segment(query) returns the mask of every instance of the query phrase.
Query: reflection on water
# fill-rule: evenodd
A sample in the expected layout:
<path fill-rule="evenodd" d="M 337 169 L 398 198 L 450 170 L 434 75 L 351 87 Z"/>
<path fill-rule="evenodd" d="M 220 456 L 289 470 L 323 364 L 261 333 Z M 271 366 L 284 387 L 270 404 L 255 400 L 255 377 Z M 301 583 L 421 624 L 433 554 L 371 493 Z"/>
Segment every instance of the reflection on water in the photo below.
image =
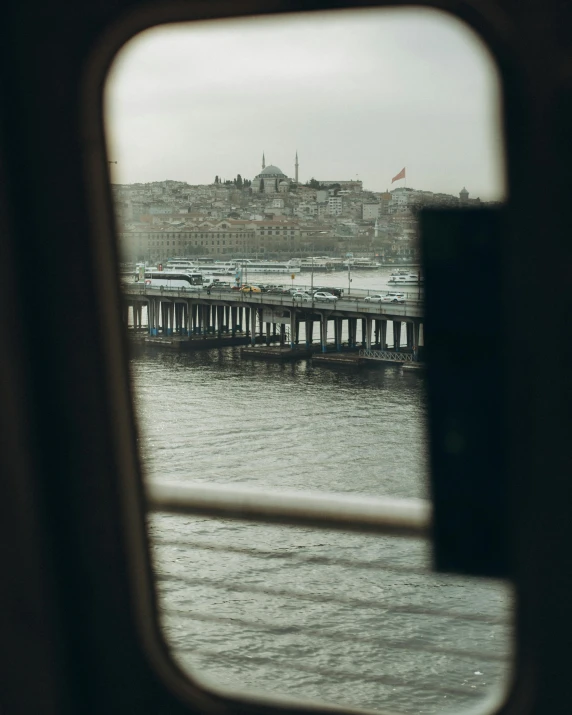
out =
<path fill-rule="evenodd" d="M 157 514 L 150 523 L 166 638 L 180 663 L 219 688 L 252 689 L 361 707 L 411 713 L 433 713 L 467 707 L 507 676 L 509 593 L 503 585 L 430 575 L 427 548 L 418 541 Z M 316 490 L 402 497 L 427 497 L 424 376 L 393 366 L 351 372 L 314 367 L 308 362 L 283 364 L 240 361 L 238 349 L 190 354 L 148 349 L 133 355 L 131 364 L 140 421 L 140 449 L 148 478 L 241 483 L 288 490 Z"/>

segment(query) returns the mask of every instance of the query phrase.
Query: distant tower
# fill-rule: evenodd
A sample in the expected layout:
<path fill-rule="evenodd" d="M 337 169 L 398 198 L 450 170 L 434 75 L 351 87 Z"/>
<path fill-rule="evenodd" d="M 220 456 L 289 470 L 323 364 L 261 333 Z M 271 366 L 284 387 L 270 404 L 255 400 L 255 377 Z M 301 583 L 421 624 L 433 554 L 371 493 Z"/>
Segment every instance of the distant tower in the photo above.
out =
<path fill-rule="evenodd" d="M 374 237 L 377 238 L 378 238 L 379 225 L 378 224 L 378 219 L 376 218 L 375 222 L 374 233 Z"/>
<path fill-rule="evenodd" d="M 298 181 L 298 168 L 299 168 L 297 151 L 296 150 L 295 165 L 295 182 L 297 185 Z"/>
<path fill-rule="evenodd" d="M 463 188 L 459 194 L 461 204 L 465 204 L 468 203 L 469 192 L 467 191 L 465 187 L 463 187 Z"/>
<path fill-rule="evenodd" d="M 262 160 L 262 170 L 266 169 L 265 168 L 265 156 L 263 151 Z"/>

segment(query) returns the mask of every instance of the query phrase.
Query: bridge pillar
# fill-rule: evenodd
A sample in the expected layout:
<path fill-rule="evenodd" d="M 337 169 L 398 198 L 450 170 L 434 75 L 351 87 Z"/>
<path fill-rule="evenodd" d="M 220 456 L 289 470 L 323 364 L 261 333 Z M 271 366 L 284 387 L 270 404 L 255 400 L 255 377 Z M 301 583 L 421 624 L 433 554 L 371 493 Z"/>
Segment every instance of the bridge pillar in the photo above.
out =
<path fill-rule="evenodd" d="M 313 339 L 313 321 L 312 316 L 307 316 L 305 322 L 306 347 L 305 348 L 310 349 Z"/>
<path fill-rule="evenodd" d="M 286 333 L 286 328 L 285 324 L 281 323 L 280 326 L 280 347 L 284 346 Z"/>
<path fill-rule="evenodd" d="M 161 302 L 161 330 L 164 336 L 168 334 L 168 306 L 165 302 Z"/>
<path fill-rule="evenodd" d="M 365 333 L 365 348 L 369 350 L 371 347 L 372 325 L 372 319 L 369 317 L 365 319 L 366 328 Z"/>
<path fill-rule="evenodd" d="M 413 323 L 407 321 L 406 326 L 406 330 L 407 348 L 412 350 L 414 345 L 413 330 Z"/>
<path fill-rule="evenodd" d="M 230 315 L 231 329 L 232 337 L 234 337 L 236 333 L 237 317 L 237 308 L 233 306 L 230 310 Z"/>
<path fill-rule="evenodd" d="M 412 329 L 413 337 L 412 335 L 413 347 L 412 345 L 413 351 L 413 360 L 417 362 L 419 355 L 419 340 L 420 324 L 417 320 L 412 325 Z"/>
<path fill-rule="evenodd" d="M 290 311 L 290 346 L 293 351 L 294 348 L 297 328 L 296 311 L 292 308 Z"/>
<path fill-rule="evenodd" d="M 172 302 L 168 304 L 168 309 L 169 325 L 168 334 L 172 336 L 174 332 L 175 314 L 175 304 L 176 303 Z"/>
<path fill-rule="evenodd" d="M 161 314 L 161 301 L 158 299 L 154 299 L 153 304 L 153 315 L 154 335 L 157 336 L 159 335 L 160 322 Z"/>
<path fill-rule="evenodd" d="M 300 327 L 301 321 L 296 321 L 295 340 L 295 344 L 298 345 L 299 343 L 300 331 Z"/>
<path fill-rule="evenodd" d="M 224 309 L 225 320 L 224 322 L 225 328 L 225 332 L 229 334 L 229 326 L 231 321 L 230 317 L 231 313 L 231 310 L 229 306 L 225 306 Z"/>
<path fill-rule="evenodd" d="M 341 351 L 342 345 L 342 338 L 343 318 L 337 316 L 334 320 L 336 349 L 338 352 Z"/>
<path fill-rule="evenodd" d="M 387 346 L 387 326 L 388 320 L 380 320 L 380 341 L 381 345 L 380 350 L 386 350 Z"/>
<path fill-rule="evenodd" d="M 266 345 L 270 345 L 271 329 L 271 324 L 267 322 L 266 325 Z"/>
<path fill-rule="evenodd" d="M 251 320 L 251 343 L 253 347 L 256 343 L 256 322 L 257 312 L 255 308 L 250 308 Z"/>
<path fill-rule="evenodd" d="M 259 335 L 261 339 L 261 342 L 264 338 L 264 331 L 263 312 L 262 308 L 257 308 L 257 314 L 259 330 Z"/>
<path fill-rule="evenodd" d="M 210 306 L 204 304 L 200 306 L 201 314 L 201 331 L 204 339 L 206 339 L 209 328 L 210 320 Z"/>
<path fill-rule="evenodd" d="M 216 306 L 217 320 L 217 335 L 219 339 L 221 338 L 224 326 L 225 308 L 224 306 Z"/>
<path fill-rule="evenodd" d="M 322 313 L 320 317 L 320 326 L 321 348 L 323 353 L 327 352 L 327 343 L 328 323 L 328 319 L 326 313 Z"/>
<path fill-rule="evenodd" d="M 363 318 L 365 319 L 361 319 L 361 336 L 362 348 L 365 348 L 367 343 L 367 318 Z"/>
<path fill-rule="evenodd" d="M 357 345 L 357 325 L 358 319 L 356 318 L 352 318 L 350 319 L 351 325 L 351 347 L 356 349 Z"/>
<path fill-rule="evenodd" d="M 394 350 L 399 351 L 401 343 L 401 321 L 393 321 L 394 348 Z"/>
<path fill-rule="evenodd" d="M 180 329 L 180 324 L 181 320 L 180 309 L 181 307 L 179 303 L 174 303 L 174 333 L 178 333 Z"/>

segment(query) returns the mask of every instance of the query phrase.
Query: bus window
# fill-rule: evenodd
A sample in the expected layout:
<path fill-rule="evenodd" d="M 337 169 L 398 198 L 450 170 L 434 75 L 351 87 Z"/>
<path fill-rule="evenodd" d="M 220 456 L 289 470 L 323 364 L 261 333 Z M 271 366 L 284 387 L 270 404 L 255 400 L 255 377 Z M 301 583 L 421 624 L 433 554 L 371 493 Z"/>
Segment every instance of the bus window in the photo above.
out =
<path fill-rule="evenodd" d="M 173 657 L 195 680 L 218 692 L 255 691 L 346 706 L 410 713 L 459 712 L 484 702 L 494 688 L 507 687 L 512 655 L 512 595 L 507 582 L 431 574 L 430 545 L 425 541 L 428 507 L 424 324 L 424 284 L 419 246 L 419 212 L 426 207 L 476 208 L 503 203 L 505 194 L 498 77 L 492 59 L 474 32 L 438 11 L 368 9 L 163 26 L 137 35 L 117 56 L 107 83 L 107 130 L 123 265 L 144 264 L 146 288 L 124 285 L 125 320 L 133 350 L 131 367 L 139 425 L 141 459 L 151 498 L 149 529 L 155 563 L 162 633 Z M 381 519 L 369 534 L 368 505 L 378 504 L 380 515 L 386 498 L 400 502 L 408 539 Z M 180 288 L 228 282 L 234 289 L 182 295 Z M 192 500 L 194 513 L 174 513 L 176 500 Z"/>

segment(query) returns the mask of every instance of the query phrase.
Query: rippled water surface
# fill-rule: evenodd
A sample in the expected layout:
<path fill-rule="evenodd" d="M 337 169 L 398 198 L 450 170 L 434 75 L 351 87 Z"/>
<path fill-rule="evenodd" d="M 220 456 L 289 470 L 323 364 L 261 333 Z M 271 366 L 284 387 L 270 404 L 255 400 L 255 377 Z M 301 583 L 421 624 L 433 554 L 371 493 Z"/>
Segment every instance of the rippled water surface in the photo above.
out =
<path fill-rule="evenodd" d="M 430 575 L 427 548 L 422 542 L 308 529 L 164 515 L 157 515 L 150 522 L 165 636 L 180 664 L 214 687 L 235 690 L 252 689 L 285 696 L 408 713 L 458 712 L 474 704 L 506 679 L 509 641 L 510 598 L 502 584 Z M 392 365 L 353 372 L 313 366 L 307 361 L 291 364 L 241 361 L 238 348 L 188 354 L 157 348 L 140 348 L 131 361 L 140 426 L 140 448 L 146 474 L 150 479 L 245 484 L 271 488 L 406 497 L 427 497 L 424 376 Z"/>

